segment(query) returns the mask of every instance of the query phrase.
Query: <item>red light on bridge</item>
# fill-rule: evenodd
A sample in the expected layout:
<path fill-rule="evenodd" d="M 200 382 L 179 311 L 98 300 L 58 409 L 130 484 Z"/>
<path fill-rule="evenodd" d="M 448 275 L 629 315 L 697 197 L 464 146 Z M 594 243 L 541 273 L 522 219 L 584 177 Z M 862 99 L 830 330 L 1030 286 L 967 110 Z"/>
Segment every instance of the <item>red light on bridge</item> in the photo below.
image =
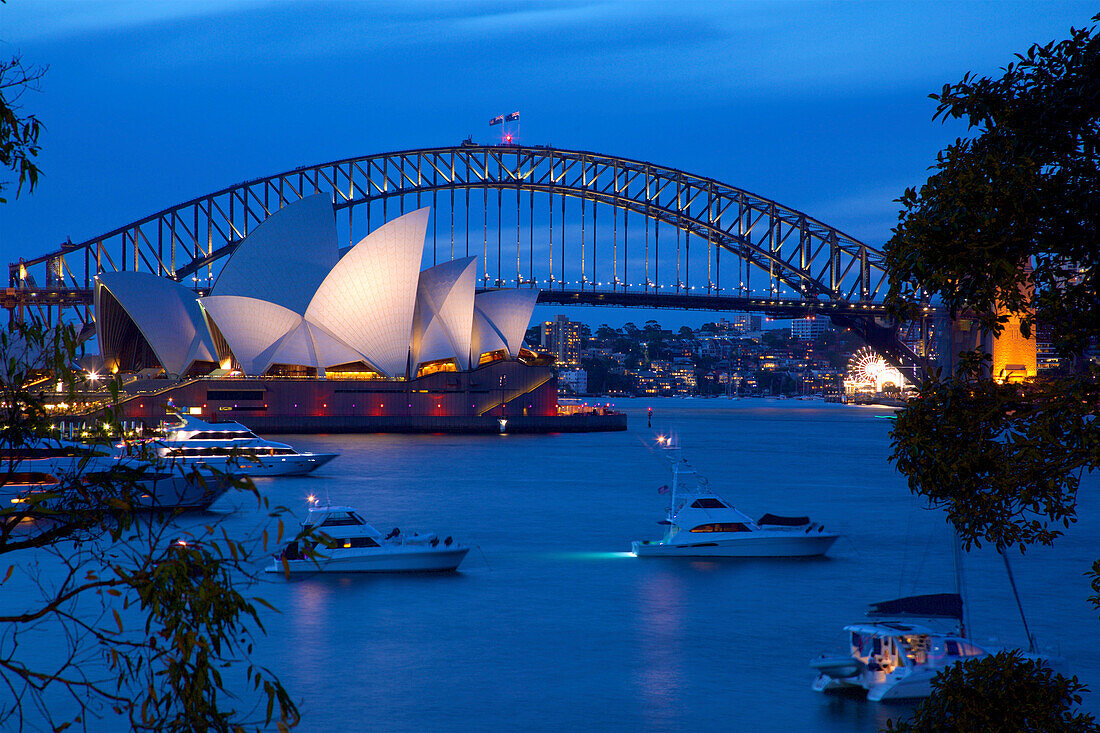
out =
<path fill-rule="evenodd" d="M 506 134 L 504 138 L 505 143 L 509 144 L 511 143 L 513 138 L 511 134 Z"/>

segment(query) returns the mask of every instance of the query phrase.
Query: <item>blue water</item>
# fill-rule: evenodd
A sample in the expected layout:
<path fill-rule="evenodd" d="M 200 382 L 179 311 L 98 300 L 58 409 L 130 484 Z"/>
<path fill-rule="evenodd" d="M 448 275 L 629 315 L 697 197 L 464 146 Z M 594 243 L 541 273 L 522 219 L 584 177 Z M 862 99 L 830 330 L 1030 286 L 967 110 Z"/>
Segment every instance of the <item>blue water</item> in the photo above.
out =
<path fill-rule="evenodd" d="M 631 415 L 628 432 L 599 434 L 472 436 L 430 435 L 288 436 L 295 447 L 340 452 L 342 456 L 309 477 L 256 480 L 262 494 L 302 515 L 308 493 L 355 506 L 376 527 L 436 531 L 476 546 L 457 573 L 406 576 L 318 575 L 289 581 L 271 575 L 252 590 L 282 611 L 263 614 L 268 636 L 258 639 L 255 659 L 275 671 L 302 706 L 303 730 L 467 731 L 500 730 L 718 731 L 753 730 L 874 731 L 911 708 L 814 694 L 809 659 L 841 645 L 840 627 L 863 616 L 867 603 L 907 594 L 954 589 L 949 532 L 940 513 L 924 510 L 887 461 L 891 410 L 788 400 L 665 399 L 617 401 Z M 656 433 L 675 433 L 687 458 L 718 492 L 747 513 L 806 514 L 845 535 L 823 559 L 640 560 L 628 554 L 631 539 L 659 539 L 667 498 L 655 490 L 671 480 L 666 461 L 653 447 Z M 1060 647 L 1066 669 L 1100 690 L 1100 661 L 1090 646 L 1098 624 L 1084 573 L 1100 551 L 1095 477 L 1081 490 L 1080 520 L 1053 549 L 1033 549 L 1013 563 L 1032 629 L 1043 645 Z M 967 595 L 974 638 L 1020 644 L 1025 637 L 1001 561 L 994 553 L 976 552 L 966 558 Z M 231 495 L 199 520 L 220 519 L 231 536 L 256 536 L 265 524 L 254 500 Z M 1100 694 L 1089 694 L 1084 709 L 1100 713 Z M 645 409 L 653 406 L 653 429 L 646 428 Z"/>
<path fill-rule="evenodd" d="M 862 616 L 867 603 L 901 595 L 954 589 L 949 534 L 940 512 L 924 511 L 889 464 L 889 410 L 798 401 L 665 399 L 616 403 L 630 414 L 630 429 L 623 433 L 529 436 L 294 436 L 292 444 L 343 454 L 312 477 L 257 481 L 270 499 L 298 509 L 309 492 L 356 506 L 376 526 L 431 530 L 477 545 L 456 574 L 419 576 L 321 576 L 265 583 L 257 592 L 283 611 L 266 618 L 268 633 L 258 652 L 302 702 L 306 731 L 366 726 L 398 731 L 602 729 L 628 731 L 767 729 L 873 731 L 910 708 L 812 693 L 808 659 L 840 643 L 840 627 Z M 655 490 L 670 480 L 666 462 L 652 447 L 656 432 L 675 432 L 687 457 L 718 491 L 748 513 L 806 514 L 845 535 L 825 559 L 695 561 L 634 558 L 627 553 L 631 539 L 657 539 L 667 499 Z M 1087 643 L 1097 631 L 1084 572 L 1100 553 L 1094 480 L 1081 495 L 1081 519 L 1052 550 L 1031 550 L 1013 563 L 1029 619 L 1042 644 L 1059 646 L 1067 667 L 1094 689 L 1100 687 L 1100 663 Z M 967 594 L 974 638 L 1020 643 L 1025 637 L 999 556 L 979 551 L 966 558 Z M 227 522 L 242 527 L 257 518 L 244 504 Z M 646 428 L 645 407 L 654 407 L 654 429 Z M 1098 711 L 1096 694 L 1086 697 L 1086 710 Z"/>

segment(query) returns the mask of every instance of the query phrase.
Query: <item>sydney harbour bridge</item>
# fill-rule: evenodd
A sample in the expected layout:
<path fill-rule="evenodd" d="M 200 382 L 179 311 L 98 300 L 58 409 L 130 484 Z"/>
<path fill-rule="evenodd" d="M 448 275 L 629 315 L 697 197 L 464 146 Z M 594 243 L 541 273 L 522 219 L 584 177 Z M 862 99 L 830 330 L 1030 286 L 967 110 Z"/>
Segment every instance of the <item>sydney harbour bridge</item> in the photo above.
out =
<path fill-rule="evenodd" d="M 479 256 L 479 288 L 538 288 L 540 303 L 632 306 L 649 308 L 760 312 L 780 318 L 827 317 L 836 325 L 852 329 L 908 376 L 919 377 L 927 344 L 933 311 L 920 323 L 898 324 L 890 319 L 882 302 L 888 286 L 881 252 L 806 214 L 718 180 L 655 164 L 595 153 L 538 146 L 483 146 L 467 141 L 458 146 L 383 153 L 313 165 L 240 183 L 171 207 L 92 238 L 13 263 L 1 302 L 16 318 L 35 311 L 45 322 L 70 321 L 87 336 L 93 332 L 91 308 L 95 274 L 105 271 L 136 270 L 169 277 L 204 292 L 212 286 L 222 264 L 241 239 L 277 209 L 311 194 L 332 193 L 341 240 L 349 247 L 391 218 L 428 204 L 432 212 L 424 258 L 434 264 L 458 257 Z"/>

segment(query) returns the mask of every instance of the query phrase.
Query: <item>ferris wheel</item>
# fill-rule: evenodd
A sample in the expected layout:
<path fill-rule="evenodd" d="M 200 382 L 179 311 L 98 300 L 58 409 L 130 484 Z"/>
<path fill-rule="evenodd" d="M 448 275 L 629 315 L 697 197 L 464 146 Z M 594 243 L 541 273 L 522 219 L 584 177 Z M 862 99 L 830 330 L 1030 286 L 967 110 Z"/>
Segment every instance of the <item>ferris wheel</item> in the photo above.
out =
<path fill-rule="evenodd" d="M 869 348 L 865 347 L 855 353 L 850 360 L 848 366 L 848 379 L 853 382 L 873 388 L 875 392 L 880 392 L 886 384 L 891 384 L 899 388 L 905 387 L 905 380 L 897 369 L 887 364 L 882 357 Z"/>

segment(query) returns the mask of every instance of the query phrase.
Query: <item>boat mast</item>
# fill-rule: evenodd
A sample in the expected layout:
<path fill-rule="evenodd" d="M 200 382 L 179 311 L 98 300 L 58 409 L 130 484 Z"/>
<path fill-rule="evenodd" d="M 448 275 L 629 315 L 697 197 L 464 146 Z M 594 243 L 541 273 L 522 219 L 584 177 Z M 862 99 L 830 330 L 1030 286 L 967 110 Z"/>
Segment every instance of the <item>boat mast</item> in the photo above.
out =
<path fill-rule="evenodd" d="M 1030 653 L 1037 653 L 1035 640 L 1030 630 L 1018 591 L 1009 559 L 1004 550 L 999 548 L 999 551 L 1003 559 L 1008 577 L 1028 640 Z"/>
<path fill-rule="evenodd" d="M 964 638 L 968 638 L 969 620 L 969 615 L 966 600 L 962 558 L 962 553 L 961 542 L 957 534 L 953 532 L 953 550 L 954 564 L 956 587 L 956 591 L 962 601 L 962 615 L 959 620 L 960 626 L 960 635 Z"/>

